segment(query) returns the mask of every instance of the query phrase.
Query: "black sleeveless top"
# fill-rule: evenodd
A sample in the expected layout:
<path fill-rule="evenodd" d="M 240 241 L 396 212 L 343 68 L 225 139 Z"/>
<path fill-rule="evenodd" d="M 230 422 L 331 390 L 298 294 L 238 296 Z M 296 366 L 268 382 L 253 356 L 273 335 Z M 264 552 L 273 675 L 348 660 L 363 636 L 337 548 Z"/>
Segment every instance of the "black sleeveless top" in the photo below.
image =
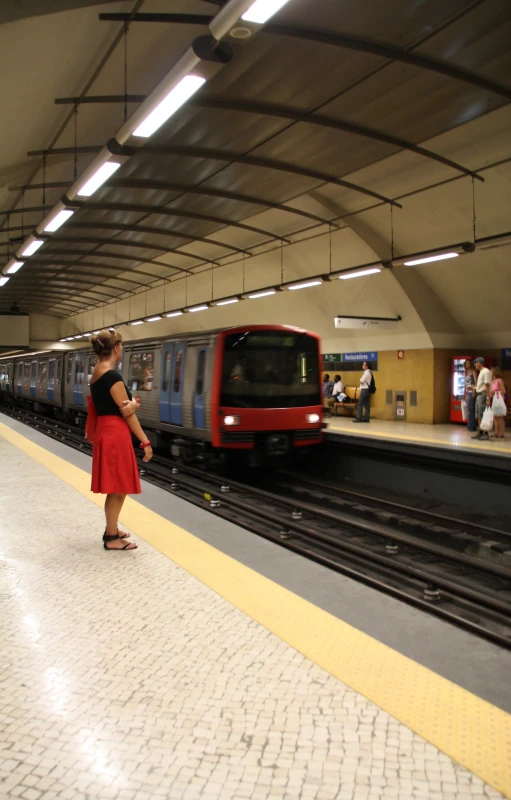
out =
<path fill-rule="evenodd" d="M 122 417 L 120 410 L 110 393 L 110 388 L 119 382 L 122 382 L 122 378 L 116 370 L 107 370 L 100 378 L 90 385 L 92 399 L 98 416 L 116 415 Z M 129 399 L 132 400 L 132 394 L 125 384 L 124 385 Z"/>

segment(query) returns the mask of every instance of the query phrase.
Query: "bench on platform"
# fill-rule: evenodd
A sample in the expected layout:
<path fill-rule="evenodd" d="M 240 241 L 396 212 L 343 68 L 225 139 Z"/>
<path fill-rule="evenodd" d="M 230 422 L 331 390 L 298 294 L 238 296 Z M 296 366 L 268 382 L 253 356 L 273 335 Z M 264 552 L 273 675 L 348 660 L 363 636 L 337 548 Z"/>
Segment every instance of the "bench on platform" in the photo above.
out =
<path fill-rule="evenodd" d="M 345 410 L 346 412 L 350 412 L 356 409 L 358 401 L 360 394 L 360 387 L 346 387 L 344 391 L 350 400 L 343 403 L 335 403 L 333 406 L 333 412 L 335 416 L 338 416 L 338 410 Z"/>

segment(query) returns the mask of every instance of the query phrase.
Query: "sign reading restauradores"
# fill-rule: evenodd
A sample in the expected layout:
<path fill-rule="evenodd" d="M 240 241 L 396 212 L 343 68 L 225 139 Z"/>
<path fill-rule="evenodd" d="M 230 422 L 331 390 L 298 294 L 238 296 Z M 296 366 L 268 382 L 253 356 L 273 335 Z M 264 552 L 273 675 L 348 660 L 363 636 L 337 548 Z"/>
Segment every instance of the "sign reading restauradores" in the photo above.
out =
<path fill-rule="evenodd" d="M 360 362 L 369 361 L 373 362 L 378 360 L 378 352 L 357 352 L 353 353 L 342 353 L 342 362 Z"/>
<path fill-rule="evenodd" d="M 503 348 L 501 351 L 501 361 L 502 369 L 511 370 L 511 348 Z"/>

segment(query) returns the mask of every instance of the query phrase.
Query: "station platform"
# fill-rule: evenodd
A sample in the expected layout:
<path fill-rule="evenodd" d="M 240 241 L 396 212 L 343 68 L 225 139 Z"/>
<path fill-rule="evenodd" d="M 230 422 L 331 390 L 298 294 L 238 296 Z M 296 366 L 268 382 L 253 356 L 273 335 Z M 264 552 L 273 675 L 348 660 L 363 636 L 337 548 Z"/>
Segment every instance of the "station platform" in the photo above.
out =
<path fill-rule="evenodd" d="M 463 451 L 493 455 L 505 458 L 511 458 L 511 430 L 506 429 L 506 439 L 491 439 L 476 440 L 472 439 L 473 433 L 469 432 L 465 425 L 445 424 L 433 425 L 373 419 L 368 423 L 353 423 L 353 417 L 331 417 L 326 420 L 328 425 L 327 432 L 334 435 L 340 433 L 358 437 L 371 438 L 383 441 L 404 443 L 412 445 Z"/>
<path fill-rule="evenodd" d="M 0 421 L 1 508 L 0 527 L 0 798 L 79 800 L 114 798 L 121 800 L 261 800 L 311 798 L 319 800 L 372 800 L 376 798 L 459 800 L 511 797 L 511 691 L 508 652 L 453 626 L 285 550 L 143 481 L 143 495 L 126 501 L 121 521 L 139 547 L 133 552 L 104 552 L 101 542 L 104 525 L 102 497 L 90 494 L 90 458 L 10 419 Z"/>

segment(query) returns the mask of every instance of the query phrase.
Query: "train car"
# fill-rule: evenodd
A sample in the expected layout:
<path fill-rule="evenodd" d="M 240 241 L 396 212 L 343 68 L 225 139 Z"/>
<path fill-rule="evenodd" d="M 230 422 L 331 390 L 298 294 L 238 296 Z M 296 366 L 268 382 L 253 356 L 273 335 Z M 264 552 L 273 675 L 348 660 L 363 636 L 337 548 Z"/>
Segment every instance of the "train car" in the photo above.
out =
<path fill-rule="evenodd" d="M 176 457 L 190 461 L 221 452 L 242 451 L 251 463 L 257 464 L 263 459 L 287 456 L 296 449 L 319 443 L 322 438 L 322 409 L 319 380 L 320 344 L 318 335 L 297 328 L 272 325 L 250 325 L 241 327 L 124 342 L 122 364 L 118 368 L 125 383 L 139 402 L 139 420 L 155 445 L 167 449 Z M 15 401 L 39 409 L 47 407 L 57 417 L 67 417 L 79 421 L 85 418 L 91 377 L 97 359 L 90 347 L 71 351 L 53 351 L 10 358 L 12 380 L 3 377 L 0 387 L 12 392 Z M 7 376 L 8 370 L 5 364 L 0 369 Z"/>

